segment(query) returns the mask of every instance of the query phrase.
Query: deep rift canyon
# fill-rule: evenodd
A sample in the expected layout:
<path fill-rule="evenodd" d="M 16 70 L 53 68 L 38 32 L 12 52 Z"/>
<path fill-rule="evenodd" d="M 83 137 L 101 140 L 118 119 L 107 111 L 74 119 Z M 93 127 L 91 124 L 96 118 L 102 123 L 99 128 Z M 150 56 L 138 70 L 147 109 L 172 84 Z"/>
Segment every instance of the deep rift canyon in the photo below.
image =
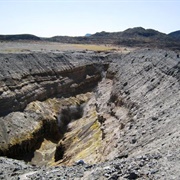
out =
<path fill-rule="evenodd" d="M 125 53 L 113 51 L 106 51 L 98 52 L 86 50 L 49 52 L 37 51 L 10 53 L 0 53 L 0 157 L 0 179 L 98 179 L 143 179 L 180 179 L 180 173 L 180 101 L 180 53 L 176 51 L 148 48 L 141 48 Z"/>

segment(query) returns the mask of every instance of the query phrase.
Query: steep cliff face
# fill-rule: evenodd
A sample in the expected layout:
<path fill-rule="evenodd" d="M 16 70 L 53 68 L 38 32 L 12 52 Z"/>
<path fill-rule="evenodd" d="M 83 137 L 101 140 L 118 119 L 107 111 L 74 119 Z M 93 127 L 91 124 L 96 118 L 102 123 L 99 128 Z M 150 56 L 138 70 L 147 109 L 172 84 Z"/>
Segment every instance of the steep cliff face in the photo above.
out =
<path fill-rule="evenodd" d="M 10 84 L 3 82 L 1 97 L 1 107 L 5 107 L 9 110 L 2 109 L 2 115 L 0 119 L 0 140 L 1 154 L 6 156 L 24 160 L 37 165 L 51 165 L 51 168 L 27 166 L 22 163 L 17 161 L 9 160 L 5 163 L 5 158 L 1 158 L 0 167 L 8 172 L 18 164 L 21 170 L 17 170 L 15 177 L 23 178 L 28 176 L 33 179 L 42 177 L 72 179 L 76 178 L 87 179 L 116 179 L 120 178 L 133 179 L 180 179 L 179 168 L 180 151 L 179 144 L 180 130 L 179 115 L 180 97 L 180 61 L 179 54 L 172 51 L 144 49 L 129 53 L 125 55 L 115 54 L 71 53 L 52 54 L 46 55 L 39 53 L 33 56 L 38 56 L 33 62 L 34 71 L 43 71 L 38 73 L 29 73 L 29 77 L 33 79 L 31 83 L 22 83 L 13 85 L 17 90 L 13 92 Z M 15 111 L 8 101 L 16 96 L 8 96 L 10 92 L 22 94 L 27 100 L 19 98 L 19 101 L 24 105 L 16 107 L 18 111 Z M 45 66 L 50 57 L 54 63 L 59 55 L 63 56 L 55 66 Z M 87 164 L 75 166 L 67 167 L 61 165 L 71 165 L 82 159 Z M 2 77 L 11 77 L 12 81 L 14 76 L 9 76 L 2 70 Z M 20 77 L 24 77 L 20 69 L 16 71 L 16 75 L 20 73 Z M 31 88 L 35 83 L 37 86 L 33 92 Z M 24 94 L 23 87 L 29 90 Z M 29 91 L 34 95 L 32 96 L 27 95 Z M 13 66 L 11 66 L 13 75 L 14 73 Z M 8 174 L 8 178 L 14 175 Z M 23 151 L 25 157 L 21 156 Z M 12 55 L 16 57 L 21 55 Z M 55 82 L 59 82 L 57 86 Z M 38 96 L 34 96 L 38 92 Z M 79 164 L 83 164 L 81 160 Z M 2 177 L 6 177 L 3 173 Z M 29 53 L 27 57 L 31 56 Z"/>
<path fill-rule="evenodd" d="M 82 116 L 79 111 L 82 109 L 81 105 L 87 101 L 81 98 L 85 96 L 76 97 L 77 94 L 85 93 L 95 88 L 104 75 L 103 75 L 107 69 L 109 64 L 108 55 L 103 54 L 85 53 L 69 53 L 50 54 L 34 53 L 36 54 L 2 54 L 0 60 L 2 65 L 0 71 L 2 72 L 1 77 L 0 114 L 3 117 L 0 117 L 0 154 L 19 159 L 23 159 L 26 161 L 30 161 L 33 156 L 34 151 L 39 148 L 45 139 L 47 139 L 56 144 L 63 136 L 66 131 L 67 126 L 71 119 L 77 118 Z M 75 112 L 71 114 L 71 106 L 75 108 Z M 62 100 L 65 97 L 73 97 L 66 100 Z M 49 103 L 40 101 L 49 99 Z M 61 114 L 61 112 L 64 105 L 66 107 Z M 48 98 L 52 98 L 56 98 L 51 100 Z"/>
<path fill-rule="evenodd" d="M 167 172 L 163 175 L 168 178 L 176 177 L 180 177 L 177 168 L 180 164 L 177 160 L 180 158 L 179 154 L 180 150 L 178 147 L 180 133 L 179 129 L 180 125 L 180 116 L 179 112 L 180 102 L 180 61 L 179 54 L 171 51 L 155 50 L 146 49 L 144 50 L 137 51 L 121 57 L 117 63 L 112 63 L 110 67 L 109 71 L 117 72 L 115 76 L 114 86 L 112 94 L 112 99 L 115 106 L 113 111 L 119 122 L 125 125 L 124 129 L 120 131 L 119 142 L 118 147 L 119 151 L 119 155 L 123 154 L 124 152 L 131 157 L 136 157 L 148 154 L 159 153 L 162 157 L 154 168 L 158 169 L 155 179 L 159 178 L 163 179 L 162 172 Z M 126 122 L 119 113 L 118 109 L 123 107 L 127 109 L 130 119 Z"/>
<path fill-rule="evenodd" d="M 37 53 L 33 54 L 0 54 L 0 61 L 1 65 L 0 70 L 1 74 L 0 75 L 0 115 L 4 115 L 13 111 L 22 110 L 26 107 L 27 104 L 35 100 L 44 100 L 49 97 L 58 96 L 69 96 L 77 93 L 84 90 L 87 91 L 88 87 L 89 88 L 95 87 L 95 85 L 101 78 L 101 69 L 107 69 L 107 65 L 105 61 L 106 57 L 104 55 L 100 55 L 91 53 L 82 54 L 84 53 L 70 53 L 46 54 Z"/>
<path fill-rule="evenodd" d="M 42 102 L 38 101 L 34 101 L 28 104 L 28 105 L 23 112 L 13 112 L 6 116 L 1 118 L 1 127 L 0 140 L 1 154 L 12 158 L 19 159 L 29 162 L 36 165 L 44 165 L 51 164 L 57 160 L 57 155 L 55 156 L 57 149 L 56 147 L 58 143 L 64 136 L 64 134 L 69 130 L 68 125 L 73 119 L 73 121 L 81 117 L 83 113 L 83 104 L 87 102 L 90 99 L 91 93 L 84 94 L 80 94 L 76 96 L 68 98 L 56 98 L 48 99 Z M 57 152 L 58 155 L 61 152 Z"/>

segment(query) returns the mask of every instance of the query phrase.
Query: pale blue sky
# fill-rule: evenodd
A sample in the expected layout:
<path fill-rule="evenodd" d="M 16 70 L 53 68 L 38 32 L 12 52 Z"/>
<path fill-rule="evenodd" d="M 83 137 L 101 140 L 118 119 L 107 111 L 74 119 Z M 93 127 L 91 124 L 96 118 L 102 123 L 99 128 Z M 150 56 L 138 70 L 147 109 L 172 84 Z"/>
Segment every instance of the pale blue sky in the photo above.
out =
<path fill-rule="evenodd" d="M 180 30 L 180 0 L 173 1 L 173 0 L 169 1 L 153 0 L 132 0 L 128 1 L 122 0 L 83 0 L 68 0 L 70 1 L 60 0 L 0 0 L 0 34 L 18 34 L 25 33 L 32 34 L 43 37 L 49 37 L 57 35 L 62 35 L 81 36 L 87 33 L 93 33 L 103 31 L 111 32 L 122 31 L 128 28 L 139 27 L 150 28 L 158 30 L 161 32 L 168 33 L 176 30 Z"/>

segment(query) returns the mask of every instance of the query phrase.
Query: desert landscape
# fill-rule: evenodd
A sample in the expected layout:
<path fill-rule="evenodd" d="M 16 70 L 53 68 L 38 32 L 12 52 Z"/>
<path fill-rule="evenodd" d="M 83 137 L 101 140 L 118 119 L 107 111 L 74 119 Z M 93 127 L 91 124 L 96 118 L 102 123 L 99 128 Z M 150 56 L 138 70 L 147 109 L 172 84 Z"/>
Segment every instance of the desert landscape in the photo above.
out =
<path fill-rule="evenodd" d="M 0 35 L 0 170 L 0 179 L 28 179 L 97 180 L 106 179 L 110 180 L 137 179 L 143 180 L 168 179 L 180 179 L 180 70 L 180 46 L 179 31 L 168 34 L 161 33 L 152 29 L 146 29 L 138 27 L 115 33 L 102 32 L 82 37 L 76 37 L 58 36 L 50 38 L 43 38 L 32 35 Z"/>

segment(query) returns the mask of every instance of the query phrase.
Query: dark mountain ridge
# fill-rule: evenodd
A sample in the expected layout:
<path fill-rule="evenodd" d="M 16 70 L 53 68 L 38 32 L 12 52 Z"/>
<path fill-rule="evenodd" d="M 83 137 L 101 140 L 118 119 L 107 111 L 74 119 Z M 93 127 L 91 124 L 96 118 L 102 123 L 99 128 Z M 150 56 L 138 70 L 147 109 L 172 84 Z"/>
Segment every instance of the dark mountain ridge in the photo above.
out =
<path fill-rule="evenodd" d="M 141 27 L 138 27 L 134 28 L 130 28 L 124 31 L 120 32 L 111 32 L 113 33 L 102 31 L 103 32 L 98 32 L 88 37 L 87 36 L 75 37 L 61 36 L 57 36 L 50 38 L 46 38 L 43 40 L 50 41 L 54 41 L 64 43 L 71 43 L 98 44 L 109 44 L 125 46 L 134 47 L 146 47 L 165 48 L 177 50 L 177 49 L 180 50 L 180 39 L 177 35 L 167 34 L 151 29 L 145 29 Z"/>
<path fill-rule="evenodd" d="M 168 34 L 168 36 L 175 38 L 180 40 L 180 30 L 176 31 L 175 31 Z"/>
<path fill-rule="evenodd" d="M 9 41 L 24 40 L 41 40 L 41 38 L 34 35 L 28 34 L 18 34 L 14 35 L 0 35 L 0 40 L 3 41 Z"/>
<path fill-rule="evenodd" d="M 153 29 L 145 29 L 141 27 L 136 27 L 134 28 L 130 28 L 124 31 L 120 32 L 109 32 L 101 31 L 103 32 L 98 32 L 89 36 L 69 37 L 71 36 L 56 36 L 49 38 L 42 38 L 32 35 L 27 34 L 17 35 L 0 35 L 0 40 L 3 41 L 27 40 L 32 40 L 56 42 L 65 43 L 86 44 L 109 44 L 125 46 L 134 47 L 144 47 L 165 48 L 177 50 L 177 49 L 180 50 L 180 31 L 176 31 L 169 34 L 166 34 Z"/>

